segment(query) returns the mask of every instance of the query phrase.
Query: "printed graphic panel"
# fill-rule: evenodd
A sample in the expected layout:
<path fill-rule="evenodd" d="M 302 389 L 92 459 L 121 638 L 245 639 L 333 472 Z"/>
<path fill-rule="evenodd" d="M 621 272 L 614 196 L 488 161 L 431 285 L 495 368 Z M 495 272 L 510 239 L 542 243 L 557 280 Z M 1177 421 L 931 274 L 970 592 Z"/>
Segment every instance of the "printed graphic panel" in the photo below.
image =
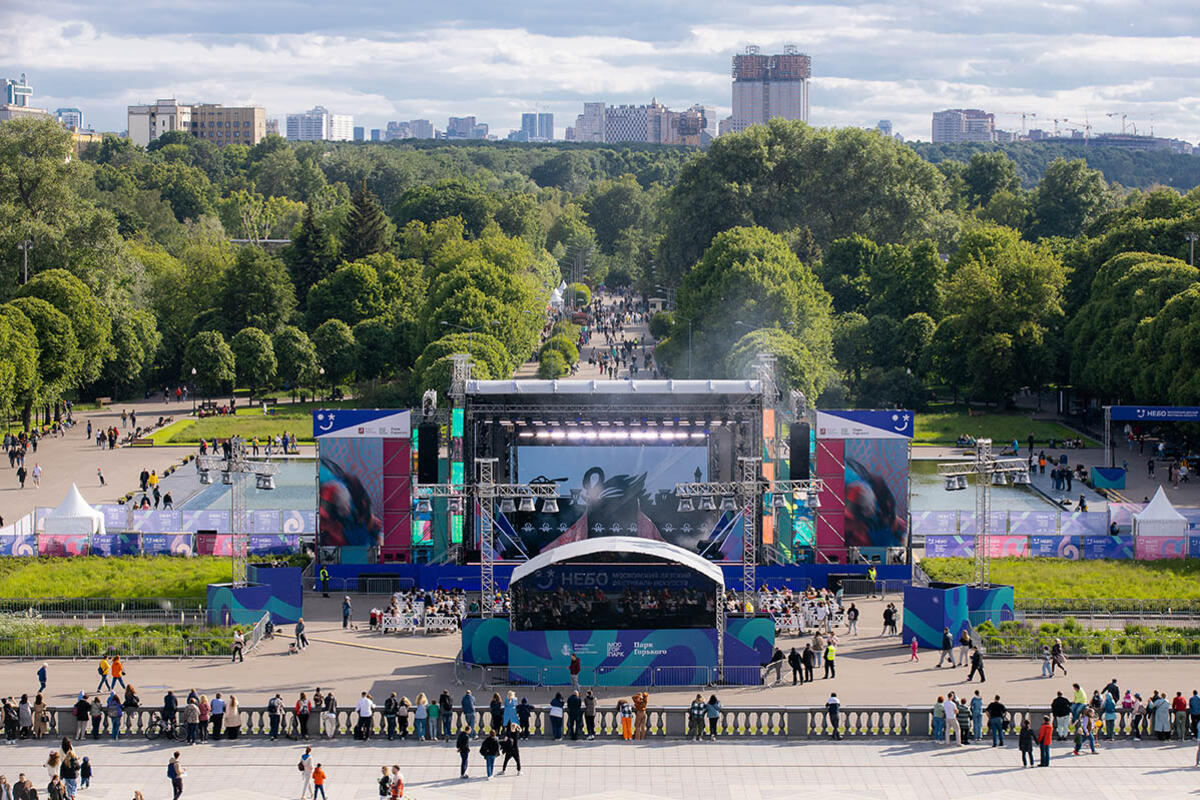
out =
<path fill-rule="evenodd" d="M 872 547 L 904 547 L 907 541 L 908 445 L 904 439 L 846 439 L 844 451 L 845 479 L 844 511 L 845 541 L 847 546 Z"/>

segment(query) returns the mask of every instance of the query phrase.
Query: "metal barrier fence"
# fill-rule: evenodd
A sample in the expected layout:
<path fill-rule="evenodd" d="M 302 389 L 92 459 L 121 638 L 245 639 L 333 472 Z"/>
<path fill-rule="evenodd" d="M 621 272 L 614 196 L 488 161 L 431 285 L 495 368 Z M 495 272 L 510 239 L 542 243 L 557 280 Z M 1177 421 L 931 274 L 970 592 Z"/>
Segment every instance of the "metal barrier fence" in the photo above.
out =
<path fill-rule="evenodd" d="M 905 587 L 909 585 L 911 581 L 903 580 L 880 580 L 856 579 L 843 579 L 840 584 L 844 596 L 878 596 L 885 597 L 891 594 L 902 594 Z"/>
<path fill-rule="evenodd" d="M 35 614 L 44 618 L 96 618 L 150 620 L 166 623 L 186 623 L 198 619 L 202 622 L 205 614 L 204 598 L 153 598 L 131 599 L 107 598 L 0 598 L 0 613 Z"/>
<path fill-rule="evenodd" d="M 1056 639 L 1061 640 L 1065 653 L 1074 657 L 1143 657 L 1158 658 L 1200 656 L 1200 637 L 1180 637 L 1132 634 L 1108 632 L 1104 635 L 1088 635 L 1024 633 L 980 633 L 978 633 L 986 653 L 995 656 L 1028 657 L 1041 657 L 1043 646 L 1052 646 Z"/>
<path fill-rule="evenodd" d="M 271 619 L 271 612 L 265 612 L 261 618 L 257 621 L 246 638 L 246 645 L 245 652 L 252 652 L 261 642 L 265 636 L 267 624 Z"/>
<path fill-rule="evenodd" d="M 1159 623 L 1164 620 L 1179 621 L 1200 621 L 1200 599 L 1143 599 L 1123 598 L 1103 599 L 1065 598 L 1061 599 L 1015 598 L 1015 610 L 1026 618 L 1047 619 L 1059 619 L 1068 616 L 1084 619 L 1135 621 L 1145 623 Z"/>
<path fill-rule="evenodd" d="M 381 573 L 373 575 L 367 573 L 356 577 L 330 577 L 327 582 L 315 578 L 312 583 L 313 590 L 341 594 L 373 594 L 390 595 L 398 591 L 412 591 L 417 588 L 413 579 L 396 575 Z"/>
<path fill-rule="evenodd" d="M 635 666 L 583 667 L 577 677 L 582 687 L 634 686 L 639 688 L 732 685 L 760 685 L 763 681 L 764 667 L 757 665 L 727 665 L 723 667 L 687 666 L 643 667 Z M 457 683 L 474 687 L 511 686 L 558 686 L 571 684 L 567 666 L 487 666 L 456 660 L 455 677 Z"/>
<path fill-rule="evenodd" d="M 217 656 L 229 656 L 231 640 L 225 637 L 192 637 L 174 636 L 166 637 L 132 636 L 59 636 L 37 635 L 0 637 L 0 657 L 23 659 L 67 658 L 76 659 L 98 659 L 102 656 L 120 655 L 124 658 L 146 658 L 163 657 L 186 658 Z"/>
<path fill-rule="evenodd" d="M 721 707 L 717 720 L 717 734 L 727 738 L 767 738 L 812 739 L 832 736 L 835 729 L 845 738 L 926 738 L 932 736 L 932 707 L 931 706 L 841 707 L 835 721 L 824 706 Z M 688 710 L 685 706 L 652 706 L 646 710 L 646 731 L 649 738 L 684 738 L 687 732 Z M 265 707 L 241 706 L 241 736 L 257 737 L 269 735 L 272 720 Z M 1046 707 L 1008 706 L 1013 739 L 1025 719 L 1030 719 L 1036 729 L 1050 712 Z M 144 707 L 125 715 L 120 727 L 126 735 L 143 735 L 153 715 L 161 713 L 160 708 Z M 620 737 L 619 715 L 614 708 L 597 709 L 594 721 L 596 736 L 603 737 Z M 50 738 L 73 733 L 76 728 L 73 709 L 69 707 L 50 708 L 51 727 Z M 333 738 L 352 735 L 358 718 L 354 709 L 340 709 L 325 730 Z M 532 737 L 552 736 L 549 708 L 539 706 L 530 713 L 528 729 Z M 1118 709 L 1113 725 L 1113 736 L 1128 737 L 1133 735 L 1133 714 Z M 280 735 L 294 735 L 298 727 L 295 715 L 289 709 L 277 719 Z M 468 723 L 466 718 L 457 707 L 451 714 L 451 729 L 456 733 Z M 386 733 L 386 721 L 378 709 L 372 716 L 372 733 Z M 491 718 L 486 708 L 479 708 L 473 717 L 477 727 L 489 727 Z M 315 713 L 308 721 L 308 736 L 318 738 L 319 717 Z M 168 748 L 178 746 L 165 738 L 161 746 Z M 408 730 L 414 729 L 410 715 Z"/>

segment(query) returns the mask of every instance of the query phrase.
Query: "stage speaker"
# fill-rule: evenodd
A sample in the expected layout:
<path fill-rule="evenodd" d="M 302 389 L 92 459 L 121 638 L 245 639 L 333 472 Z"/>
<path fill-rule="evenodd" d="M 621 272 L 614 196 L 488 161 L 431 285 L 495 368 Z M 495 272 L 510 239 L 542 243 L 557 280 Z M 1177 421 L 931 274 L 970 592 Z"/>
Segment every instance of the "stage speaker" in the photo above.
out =
<path fill-rule="evenodd" d="M 437 484 L 439 479 L 438 472 L 439 426 L 435 423 L 421 423 L 418 427 L 418 484 Z"/>
<path fill-rule="evenodd" d="M 789 432 L 788 444 L 790 453 L 789 478 L 793 480 L 808 480 L 810 476 L 810 425 L 806 422 L 801 422 L 792 425 Z"/>

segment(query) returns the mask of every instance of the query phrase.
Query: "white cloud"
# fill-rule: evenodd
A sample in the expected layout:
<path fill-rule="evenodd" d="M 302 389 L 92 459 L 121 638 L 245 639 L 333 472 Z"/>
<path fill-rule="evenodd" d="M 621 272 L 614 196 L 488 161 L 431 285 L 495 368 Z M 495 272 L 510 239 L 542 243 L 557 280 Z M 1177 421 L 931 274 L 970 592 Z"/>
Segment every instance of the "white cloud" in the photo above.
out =
<path fill-rule="evenodd" d="M 561 132 L 587 100 L 646 103 L 652 96 L 675 107 L 700 102 L 728 113 L 730 55 L 752 42 L 770 51 L 790 42 L 813 56 L 813 123 L 867 125 L 888 117 L 907 138 L 927 138 L 931 111 L 968 104 L 1000 112 L 1036 112 L 1040 121 L 1089 117 L 1098 130 L 1120 126 L 1103 114 L 1120 110 L 1145 131 L 1152 120 L 1158 134 L 1200 139 L 1200 113 L 1189 99 L 1200 95 L 1200 26 L 1190 2 L 1160 0 L 1153 14 L 1133 0 L 1009 0 L 911 0 L 896 2 L 719 3 L 714 0 L 641 4 L 619 1 L 587 8 L 530 0 L 505 7 L 474 0 L 427 6 L 403 5 L 403 19 L 390 8 L 367 0 L 347 0 L 336 22 L 324 4 L 221 3 L 199 9 L 152 2 L 107 9 L 70 0 L 48 0 L 33 13 L 7 14 L 9 29 L 22 31 L 0 55 L 0 71 L 29 74 L 41 103 L 80 106 L 101 128 L 122 129 L 126 104 L 160 97 L 265 105 L 273 118 L 321 104 L 373 128 L 389 119 L 428 118 L 443 127 L 447 115 L 474 114 L 500 134 L 518 125 L 521 110 L 552 110 Z M 1002 116 L 997 124 L 1018 129 L 1020 117 Z"/>

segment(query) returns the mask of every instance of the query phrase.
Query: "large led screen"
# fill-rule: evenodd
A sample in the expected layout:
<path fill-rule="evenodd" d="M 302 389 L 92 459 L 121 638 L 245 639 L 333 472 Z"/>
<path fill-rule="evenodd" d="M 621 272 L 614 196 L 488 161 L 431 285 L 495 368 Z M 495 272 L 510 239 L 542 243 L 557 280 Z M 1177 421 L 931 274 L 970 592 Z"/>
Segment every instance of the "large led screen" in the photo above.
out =
<path fill-rule="evenodd" d="M 715 582 L 693 569 L 673 564 L 581 564 L 553 564 L 538 570 L 511 586 L 512 608 L 511 617 L 513 630 L 556 630 L 646 628 L 654 625 L 673 629 L 715 627 L 715 600 L 717 588 Z"/>
<path fill-rule="evenodd" d="M 907 492 L 908 442 L 901 439 L 846 439 L 844 448 L 845 470 L 845 541 L 847 546 L 872 547 L 901 547 L 907 543 Z"/>
<path fill-rule="evenodd" d="M 705 446 L 669 445 L 603 445 L 544 444 L 519 446 L 514 454 L 517 479 L 522 482 L 556 481 L 560 489 L 559 510 L 547 513 L 540 505 L 536 510 L 496 515 L 498 558 L 519 561 L 565 543 L 606 536 L 635 536 L 669 542 L 714 561 L 738 561 L 742 553 L 742 520 L 740 510 L 720 510 L 721 497 L 713 498 L 719 507 L 703 511 L 697 498 L 693 510 L 679 510 L 679 499 L 673 494 L 676 483 L 707 481 L 708 450 Z"/>

